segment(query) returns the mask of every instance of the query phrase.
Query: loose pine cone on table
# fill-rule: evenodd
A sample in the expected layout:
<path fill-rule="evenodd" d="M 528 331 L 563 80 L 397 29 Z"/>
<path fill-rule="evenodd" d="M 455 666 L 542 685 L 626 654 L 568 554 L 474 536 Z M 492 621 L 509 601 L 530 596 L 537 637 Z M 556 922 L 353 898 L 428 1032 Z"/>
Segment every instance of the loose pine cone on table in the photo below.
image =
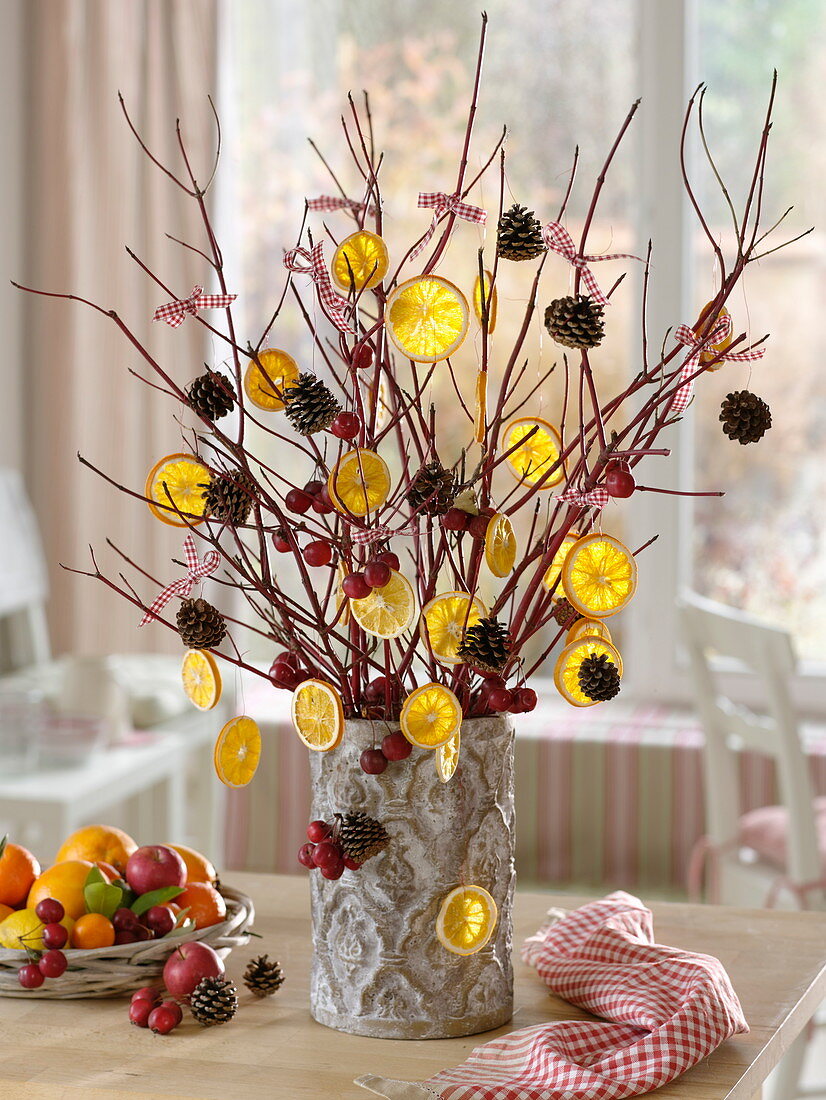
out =
<path fill-rule="evenodd" d="M 361 864 L 382 852 L 389 842 L 389 836 L 382 823 L 361 811 L 351 813 L 335 814 L 338 825 L 338 839 L 345 856 L 356 862 Z"/>
<path fill-rule="evenodd" d="M 218 474 L 213 477 L 204 495 L 206 517 L 230 524 L 237 527 L 247 522 L 255 497 L 255 481 L 244 472 L 239 470 L 232 473 Z"/>
<path fill-rule="evenodd" d="M 220 644 L 226 634 L 226 625 L 223 617 L 219 611 L 205 600 L 201 598 L 193 599 L 187 598 L 182 600 L 176 619 L 177 628 L 183 642 L 188 648 L 199 649 L 213 648 Z"/>
<path fill-rule="evenodd" d="M 275 994 L 284 982 L 284 975 L 282 967 L 278 961 L 270 961 L 268 955 L 262 955 L 250 961 L 245 969 L 243 980 L 247 988 L 257 997 L 261 998 Z"/>
<path fill-rule="evenodd" d="M 507 662 L 511 650 L 512 642 L 509 632 L 495 617 L 480 618 L 476 624 L 467 628 L 457 654 L 460 659 L 478 669 L 495 674 L 500 672 Z"/>
<path fill-rule="evenodd" d="M 436 516 L 445 514 L 453 505 L 458 487 L 457 480 L 454 472 L 443 467 L 438 459 L 422 466 L 415 475 L 407 494 L 407 500 L 413 509 Z"/>
<path fill-rule="evenodd" d="M 589 349 L 599 346 L 604 336 L 603 306 L 595 302 L 588 295 L 575 295 L 553 300 L 546 310 L 544 317 L 545 327 L 555 342 L 564 346 L 579 349 Z"/>
<path fill-rule="evenodd" d="M 497 238 L 497 253 L 501 258 L 517 261 L 533 259 L 547 250 L 542 236 L 541 225 L 533 212 L 518 204 L 514 204 L 509 210 L 503 213 L 499 220 Z"/>
<path fill-rule="evenodd" d="M 286 408 L 286 415 L 293 427 L 302 435 L 310 435 L 328 428 L 341 410 L 340 404 L 325 383 L 309 372 L 301 372 L 295 382 L 284 390 L 283 398 Z"/>
<path fill-rule="evenodd" d="M 203 1026 L 219 1025 L 227 1022 L 235 1016 L 238 1005 L 236 988 L 230 980 L 223 978 L 204 977 L 197 985 L 190 998 L 190 1008 L 194 1019 Z"/>
<path fill-rule="evenodd" d="M 597 702 L 606 701 L 614 697 L 619 693 L 621 684 L 619 670 L 606 653 L 601 654 L 590 654 L 581 662 L 578 672 L 579 685 L 582 692 L 590 699 Z"/>
<path fill-rule="evenodd" d="M 234 406 L 233 385 L 223 373 L 213 371 L 207 368 L 206 373 L 197 377 L 186 390 L 186 395 L 191 407 L 210 422 L 214 422 L 229 413 Z"/>
<path fill-rule="evenodd" d="M 759 441 L 772 425 L 771 411 L 767 403 L 749 391 L 743 390 L 729 393 L 721 405 L 720 420 L 723 425 L 723 431 L 731 440 L 736 440 L 743 445 Z"/>

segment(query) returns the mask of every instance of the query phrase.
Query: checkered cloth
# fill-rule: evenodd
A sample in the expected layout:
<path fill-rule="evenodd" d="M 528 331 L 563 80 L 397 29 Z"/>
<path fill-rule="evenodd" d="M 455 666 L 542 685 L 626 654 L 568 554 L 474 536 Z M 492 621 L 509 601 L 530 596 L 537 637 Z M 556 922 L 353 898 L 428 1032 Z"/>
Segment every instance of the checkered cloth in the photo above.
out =
<path fill-rule="evenodd" d="M 604 1019 L 595 1021 L 574 1020 L 538 1025 L 516 1031 L 477 1048 L 463 1065 L 440 1073 L 423 1083 L 395 1082 L 373 1077 L 358 1079 L 364 1087 L 394 1100 L 417 1100 L 436 1095 L 444 1100 L 611 1100 L 647 1094 L 680 1076 L 707 1056 L 730 1036 L 748 1031 L 741 1005 L 719 960 L 654 943 L 652 914 L 636 897 L 618 891 L 601 900 L 587 904 L 542 929 L 524 944 L 521 957 L 535 968 L 554 994 Z"/>
<path fill-rule="evenodd" d="M 202 562 L 198 557 L 193 536 L 188 534 L 184 543 L 184 552 L 188 568 L 185 577 L 171 583 L 164 588 L 149 607 L 140 622 L 141 627 L 159 616 L 160 612 L 176 595 L 185 598 L 189 596 L 195 583 L 210 575 L 217 569 L 220 562 L 220 554 L 214 550 L 208 550 Z"/>
<path fill-rule="evenodd" d="M 593 262 L 624 258 L 641 259 L 631 254 L 616 253 L 599 255 L 586 255 L 577 253 L 573 240 L 565 227 L 557 222 L 551 222 L 542 227 L 542 236 L 547 248 L 561 256 L 581 271 L 582 279 L 591 297 L 603 306 L 609 304 L 609 299 L 604 295 L 588 265 Z"/>
<path fill-rule="evenodd" d="M 156 308 L 153 317 L 153 321 L 162 320 L 171 327 L 176 328 L 182 324 L 187 315 L 196 316 L 197 310 L 228 307 L 238 296 L 233 294 L 203 295 L 203 287 L 196 285 L 189 296 L 185 299 L 177 299 Z"/>
<path fill-rule="evenodd" d="M 608 504 L 609 494 L 605 488 L 599 487 L 587 491 L 575 488 L 569 487 L 556 497 L 561 501 L 582 507 L 592 507 L 600 510 Z"/>
<path fill-rule="evenodd" d="M 731 329 L 731 317 L 727 314 L 720 318 L 708 334 L 703 337 L 698 337 L 697 333 L 685 325 L 679 325 L 674 334 L 677 341 L 690 349 L 690 354 L 683 364 L 679 377 L 683 384 L 678 387 L 669 408 L 671 414 L 682 412 L 688 405 L 693 395 L 695 378 L 704 351 L 717 356 L 720 350 L 714 347 L 724 341 Z M 739 362 L 748 362 L 760 360 L 765 353 L 765 346 L 738 352 L 726 353 L 719 357 L 718 362 L 732 361 Z"/>
<path fill-rule="evenodd" d="M 354 213 L 360 213 L 366 209 L 367 216 L 375 216 L 377 211 L 376 206 L 372 204 L 367 208 L 366 203 L 343 197 L 323 195 L 313 199 L 307 200 L 307 206 L 309 210 L 323 212 L 335 211 L 344 209 Z"/>
<path fill-rule="evenodd" d="M 315 284 L 327 317 L 341 332 L 350 334 L 354 332 L 344 314 L 349 308 L 347 301 L 334 288 L 324 260 L 323 241 L 318 243 L 309 251 L 300 247 L 284 252 L 284 266 L 294 273 L 309 274 Z"/>
<path fill-rule="evenodd" d="M 442 192 L 425 192 L 419 194 L 417 206 L 421 208 L 433 208 L 433 215 L 431 223 L 423 238 L 410 254 L 409 260 L 413 261 L 427 245 L 432 237 L 440 218 L 447 213 L 452 213 L 466 221 L 484 225 L 487 219 L 487 212 L 483 209 L 467 203 L 463 201 L 458 193 L 448 195 Z"/>

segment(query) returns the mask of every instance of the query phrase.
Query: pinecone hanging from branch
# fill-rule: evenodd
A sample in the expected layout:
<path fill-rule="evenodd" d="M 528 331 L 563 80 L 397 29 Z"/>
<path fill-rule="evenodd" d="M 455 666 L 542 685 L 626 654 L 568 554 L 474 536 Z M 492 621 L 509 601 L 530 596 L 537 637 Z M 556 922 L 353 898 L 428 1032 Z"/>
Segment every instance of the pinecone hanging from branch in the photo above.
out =
<path fill-rule="evenodd" d="M 182 600 L 176 619 L 177 627 L 182 640 L 188 648 L 201 649 L 213 648 L 219 645 L 226 634 L 226 624 L 220 612 L 205 600 L 201 598 L 193 599 L 187 598 Z"/>
<path fill-rule="evenodd" d="M 606 701 L 613 698 L 619 693 L 621 684 L 619 671 L 606 653 L 601 654 L 591 654 L 583 659 L 578 670 L 578 678 L 581 691 L 590 699 L 597 702 Z"/>
<path fill-rule="evenodd" d="M 407 501 L 414 510 L 436 516 L 444 514 L 451 508 L 458 489 L 458 483 L 454 472 L 444 468 L 440 461 L 437 459 L 422 466 L 415 475 L 407 493 Z"/>
<path fill-rule="evenodd" d="M 546 249 L 541 230 L 541 225 L 533 212 L 518 204 L 514 204 L 509 210 L 503 213 L 499 220 L 497 238 L 497 253 L 501 258 L 517 261 L 529 260 L 541 255 Z"/>
<path fill-rule="evenodd" d="M 553 617 L 558 625 L 562 627 L 570 627 L 575 622 L 579 615 L 567 598 L 563 597 L 555 601 L 554 607 L 552 613 Z"/>
<path fill-rule="evenodd" d="M 759 441 L 772 425 L 771 411 L 767 403 L 749 391 L 743 390 L 729 393 L 721 405 L 720 419 L 725 435 L 743 445 Z"/>
<path fill-rule="evenodd" d="M 236 988 L 230 980 L 224 978 L 204 977 L 197 985 L 190 998 L 190 1008 L 194 1019 L 203 1026 L 223 1025 L 235 1016 L 238 1005 Z"/>
<path fill-rule="evenodd" d="M 575 295 L 553 300 L 546 310 L 544 317 L 545 327 L 556 343 L 576 349 L 589 349 L 599 346 L 604 336 L 603 306 L 595 302 L 588 295 Z"/>
<path fill-rule="evenodd" d="M 204 495 L 206 516 L 236 527 L 245 524 L 249 517 L 255 497 L 255 482 L 243 471 L 238 470 L 230 474 L 218 474 L 213 477 Z"/>
<path fill-rule="evenodd" d="M 266 954 L 249 961 L 243 976 L 244 985 L 257 997 L 265 997 L 273 995 L 279 990 L 284 981 L 283 969 L 278 961 L 270 961 Z"/>
<path fill-rule="evenodd" d="M 482 618 L 474 625 L 467 628 L 457 654 L 460 659 L 478 669 L 495 674 L 500 672 L 507 662 L 512 646 L 512 640 L 508 631 L 495 617 Z"/>
<path fill-rule="evenodd" d="M 233 385 L 223 373 L 213 371 L 207 368 L 206 373 L 197 377 L 186 390 L 187 398 L 192 409 L 211 422 L 215 422 L 230 412 L 234 406 Z"/>
<path fill-rule="evenodd" d="M 344 854 L 354 861 L 361 864 L 382 852 L 389 842 L 390 838 L 382 823 L 361 811 L 351 813 L 335 814 L 338 830 L 338 839 Z"/>
<path fill-rule="evenodd" d="M 302 435 L 310 435 L 328 428 L 341 410 L 340 404 L 325 383 L 309 372 L 303 372 L 283 393 L 283 398 L 286 408 L 286 415 L 293 427 Z"/>

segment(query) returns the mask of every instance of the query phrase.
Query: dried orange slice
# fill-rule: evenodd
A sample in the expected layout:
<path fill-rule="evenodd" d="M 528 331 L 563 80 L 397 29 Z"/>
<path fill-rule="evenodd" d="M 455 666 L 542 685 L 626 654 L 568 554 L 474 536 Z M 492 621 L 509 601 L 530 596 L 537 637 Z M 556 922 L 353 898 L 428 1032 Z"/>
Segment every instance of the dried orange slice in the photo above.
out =
<path fill-rule="evenodd" d="M 328 492 L 332 503 L 342 513 L 347 512 L 356 516 L 363 516 L 379 507 L 386 501 L 391 485 L 390 473 L 384 460 L 374 451 L 367 449 L 354 449 L 343 455 L 331 472 L 328 479 Z"/>
<path fill-rule="evenodd" d="M 245 393 L 253 405 L 265 411 L 281 411 L 286 407 L 282 398 L 284 390 L 295 382 L 299 374 L 299 367 L 293 358 L 281 349 L 269 348 L 258 352 L 258 362 L 250 360 L 245 372 L 243 382 Z"/>
<path fill-rule="evenodd" d="M 562 573 L 562 584 L 566 597 L 577 611 L 588 618 L 603 618 L 614 614 L 627 604 L 635 593 L 637 581 L 637 565 L 633 556 L 620 540 L 608 535 L 593 533 L 582 537 L 569 552 L 565 560 Z"/>
<path fill-rule="evenodd" d="M 498 916 L 497 906 L 491 894 L 484 888 L 474 885 L 456 887 L 443 899 L 436 923 L 436 933 L 439 940 L 448 951 L 463 956 L 472 955 L 484 948 L 489 941 L 496 927 Z"/>
<path fill-rule="evenodd" d="M 549 422 L 540 417 L 522 417 L 514 420 L 506 427 L 502 446 L 503 452 L 511 451 L 506 460 L 509 467 L 519 480 L 529 485 L 534 485 L 542 479 L 558 460 L 561 452 L 561 440 L 558 432 Z M 561 462 L 546 478 L 539 487 L 544 490 L 551 489 L 565 479 L 564 466 Z"/>
<path fill-rule="evenodd" d="M 700 356 L 701 363 L 707 364 L 721 352 L 726 350 L 732 342 L 732 331 L 730 326 L 726 335 L 721 341 L 707 345 Z M 712 302 L 708 302 L 702 309 L 695 329 L 695 333 L 702 327 L 707 318 Z M 724 318 L 730 318 L 729 310 L 724 305 L 720 310 L 715 320 L 715 324 Z M 710 373 L 716 371 L 725 364 L 721 361 L 708 368 Z"/>
<path fill-rule="evenodd" d="M 391 569 L 391 578 L 382 588 L 375 588 L 365 598 L 349 600 L 351 615 L 366 633 L 385 639 L 395 638 L 409 628 L 416 614 L 416 602 L 412 586 L 401 573 Z"/>
<path fill-rule="evenodd" d="M 498 293 L 495 286 L 491 289 L 492 273 L 485 269 L 484 274 L 484 284 L 485 300 L 488 311 L 488 333 L 493 333 L 497 321 Z M 474 284 L 473 299 L 474 312 L 481 326 L 483 319 L 482 290 L 481 278 L 477 276 Z"/>
<path fill-rule="evenodd" d="M 457 653 L 464 636 L 465 629 L 478 623 L 479 619 L 487 616 L 487 609 L 479 598 L 460 591 L 453 591 L 438 595 L 427 603 L 422 610 L 420 624 L 420 631 L 423 641 L 428 641 L 435 658 L 443 664 L 454 665 L 462 663 Z"/>
<path fill-rule="evenodd" d="M 566 644 L 585 637 L 598 637 L 612 644 L 612 636 L 606 623 L 600 620 L 588 618 L 580 618 L 569 629 L 566 636 Z"/>
<path fill-rule="evenodd" d="M 447 742 L 461 730 L 462 710 L 458 699 L 452 691 L 439 683 L 431 682 L 413 690 L 407 697 L 403 705 L 400 720 L 400 727 L 404 735 L 413 745 L 428 749 L 435 749 Z"/>
<path fill-rule="evenodd" d="M 182 664 L 181 673 L 184 690 L 191 702 L 199 709 L 204 711 L 213 709 L 221 698 L 222 688 L 222 680 L 216 660 L 211 654 L 201 650 L 191 649 L 185 654 Z"/>
<path fill-rule="evenodd" d="M 578 540 L 579 534 L 570 533 L 564 537 L 560 546 L 547 569 L 542 582 L 545 588 L 550 591 L 554 590 L 554 586 L 561 574 L 564 563 L 568 553 Z M 555 591 L 559 591 L 559 586 L 557 583 Z"/>
<path fill-rule="evenodd" d="M 147 476 L 145 494 L 149 508 L 155 517 L 167 524 L 178 527 L 193 526 L 203 521 L 205 509 L 204 493 L 211 479 L 210 471 L 201 461 L 189 454 L 177 453 L 165 457 L 155 464 Z M 180 517 L 174 509 L 179 509 Z"/>
<path fill-rule="evenodd" d="M 483 442 L 485 436 L 487 412 L 487 371 L 479 371 L 477 375 L 476 394 L 474 418 L 474 438 L 476 442 Z"/>
<path fill-rule="evenodd" d="M 360 230 L 347 237 L 338 247 L 334 253 L 331 265 L 332 278 L 341 290 L 349 291 L 353 285 L 356 290 L 369 289 L 381 283 L 387 273 L 389 262 L 387 247 L 381 237 L 366 230 Z"/>
<path fill-rule="evenodd" d="M 379 432 L 387 425 L 391 412 L 386 383 L 383 377 L 378 384 L 378 397 L 375 396 L 375 388 L 372 382 L 367 385 L 365 402 L 368 414 L 372 416 L 375 405 L 375 420 L 374 431 Z"/>
<path fill-rule="evenodd" d="M 455 773 L 459 760 L 460 752 L 461 734 L 458 732 L 435 751 L 435 764 L 438 777 L 444 783 L 448 783 Z"/>
<path fill-rule="evenodd" d="M 350 620 L 350 616 L 349 601 L 342 589 L 342 582 L 349 572 L 344 562 L 340 560 L 337 567 L 337 572 L 335 586 L 335 600 L 337 614 L 344 603 L 344 608 L 338 621 L 338 624 L 343 627 L 347 626 Z"/>
<path fill-rule="evenodd" d="M 619 652 L 609 641 L 593 636 L 587 636 L 568 643 L 558 657 L 554 670 L 554 683 L 562 697 L 576 707 L 589 707 L 597 703 L 582 692 L 579 683 L 579 670 L 584 658 L 593 655 L 605 655 L 613 662 L 622 677 L 622 662 Z"/>
<path fill-rule="evenodd" d="M 463 342 L 468 330 L 469 307 L 466 298 L 454 284 L 439 276 L 417 276 L 399 285 L 388 298 L 385 310 L 385 327 L 392 342 L 406 358 L 419 362 L 433 363 L 451 356 Z"/>
<path fill-rule="evenodd" d="M 517 542 L 511 521 L 507 515 L 500 512 L 493 515 L 488 523 L 485 539 L 485 557 L 486 563 L 493 575 L 500 578 L 508 575 L 514 567 L 517 551 Z"/>
<path fill-rule="evenodd" d="M 292 697 L 291 714 L 293 724 L 302 742 L 309 748 L 316 751 L 328 751 L 336 748 L 342 739 L 344 723 L 343 704 L 338 691 L 330 684 L 322 680 L 310 679 L 303 682 L 294 692 Z"/>
<path fill-rule="evenodd" d="M 261 754 L 261 737 L 259 728 L 255 721 L 247 716 L 239 716 L 229 721 L 222 729 L 216 742 L 214 753 L 214 766 L 219 779 L 226 785 L 232 787 L 239 787 L 247 785 L 255 775 Z"/>

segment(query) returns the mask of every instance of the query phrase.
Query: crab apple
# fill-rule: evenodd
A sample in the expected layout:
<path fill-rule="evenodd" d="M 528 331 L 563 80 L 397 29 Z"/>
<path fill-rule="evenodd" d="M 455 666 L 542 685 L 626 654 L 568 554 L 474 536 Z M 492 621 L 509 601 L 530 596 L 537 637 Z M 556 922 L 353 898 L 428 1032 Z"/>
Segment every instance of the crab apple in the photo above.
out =
<path fill-rule="evenodd" d="M 482 691 L 487 696 L 492 690 L 499 689 L 504 689 L 506 685 L 504 679 L 497 674 L 486 674 L 482 686 Z"/>
<path fill-rule="evenodd" d="M 312 503 L 312 496 L 300 489 L 291 489 L 286 495 L 285 500 L 285 504 L 288 510 L 297 514 L 303 514 L 307 512 Z"/>
<path fill-rule="evenodd" d="M 379 675 L 368 683 L 365 689 L 365 696 L 367 701 L 371 703 L 384 703 L 388 690 L 388 679 L 384 676 Z M 390 679 L 389 684 L 389 690 L 390 698 L 394 700 L 398 698 L 399 694 L 399 686 L 398 681 Z"/>
<path fill-rule="evenodd" d="M 30 963 L 19 968 L 18 973 L 18 979 L 21 986 L 26 989 L 36 989 L 43 985 L 44 979 L 44 975 L 36 964 Z"/>
<path fill-rule="evenodd" d="M 311 822 L 308 826 L 306 831 L 309 842 L 318 843 L 328 838 L 332 830 L 330 824 L 320 819 Z"/>
<path fill-rule="evenodd" d="M 473 537 L 477 539 L 485 539 L 490 518 L 486 515 L 481 513 L 479 515 L 471 517 L 467 527 L 468 530 Z"/>
<path fill-rule="evenodd" d="M 165 1000 L 158 1006 L 170 1011 L 176 1019 L 176 1023 L 180 1023 L 183 1018 L 183 1012 L 179 1004 L 173 1000 Z"/>
<path fill-rule="evenodd" d="M 307 482 L 303 488 L 303 492 L 304 492 L 313 497 L 320 493 L 323 487 L 323 481 L 316 479 L 314 479 Z"/>
<path fill-rule="evenodd" d="M 148 1027 L 148 1020 L 150 1015 L 154 1010 L 154 1003 L 146 999 L 140 999 L 131 1003 L 129 1010 L 129 1017 L 131 1022 L 136 1026 L 144 1028 Z"/>
<path fill-rule="evenodd" d="M 515 701 L 520 713 L 530 712 L 534 710 L 537 704 L 537 694 L 534 689 L 527 687 L 521 687 L 515 693 Z"/>
<path fill-rule="evenodd" d="M 51 978 L 55 978 L 59 977 L 66 971 L 68 964 L 65 954 L 61 950 L 55 949 L 50 949 L 42 954 L 38 964 L 40 971 L 44 977 Z"/>
<path fill-rule="evenodd" d="M 303 556 L 306 562 L 311 566 L 324 566 L 329 564 L 332 559 L 333 553 L 331 546 L 326 542 L 318 540 L 310 543 L 304 549 Z"/>
<path fill-rule="evenodd" d="M 388 761 L 398 761 L 403 760 L 410 756 L 412 749 L 412 745 L 399 729 L 388 734 L 383 738 L 381 746 L 381 752 Z"/>
<path fill-rule="evenodd" d="M 291 551 L 292 547 L 283 529 L 280 528 L 272 534 L 272 542 L 276 551 L 280 553 L 287 553 Z"/>
<path fill-rule="evenodd" d="M 174 1013 L 164 1006 L 159 1006 L 152 1010 L 148 1017 L 147 1025 L 152 1032 L 156 1034 L 166 1035 L 172 1031 L 177 1026 L 179 1022 L 176 1018 Z"/>
<path fill-rule="evenodd" d="M 362 867 L 362 864 L 357 862 L 349 857 L 345 855 L 343 858 L 343 862 L 346 869 L 353 871 L 358 870 Z"/>
<path fill-rule="evenodd" d="M 505 712 L 509 710 L 513 703 L 513 695 L 511 691 L 503 688 L 495 688 L 488 693 L 488 704 L 494 711 L 501 712 Z"/>
<path fill-rule="evenodd" d="M 352 439 L 357 436 L 361 428 L 362 423 L 358 415 L 350 411 L 342 411 L 336 416 L 331 425 L 330 429 L 333 435 L 341 439 Z"/>
<path fill-rule="evenodd" d="M 356 350 L 353 356 L 353 367 L 357 370 L 369 368 L 372 364 L 373 360 L 373 350 L 371 345 L 367 344 L 362 344 Z"/>
<path fill-rule="evenodd" d="M 309 869 L 313 869 L 316 865 L 314 859 L 314 855 L 315 845 L 311 843 L 306 843 L 298 850 L 298 860 L 303 866 Z"/>
<path fill-rule="evenodd" d="M 442 517 L 441 521 L 442 527 L 446 530 L 457 532 L 461 532 L 468 528 L 472 517 L 466 512 L 458 508 L 450 508 Z"/>
<path fill-rule="evenodd" d="M 353 599 L 362 599 L 369 595 L 372 590 L 361 571 L 350 574 L 342 580 L 341 585 L 342 590 L 347 597 Z"/>
<path fill-rule="evenodd" d="M 68 938 L 68 932 L 65 926 L 58 923 L 45 924 L 43 931 L 43 936 L 44 946 L 50 949 L 60 949 L 65 946 Z"/>
<path fill-rule="evenodd" d="M 386 769 L 388 761 L 381 749 L 375 748 L 371 748 L 363 751 L 359 761 L 361 768 L 365 773 L 376 775 L 383 773 Z"/>
<path fill-rule="evenodd" d="M 313 855 L 314 865 L 321 868 L 329 864 L 341 860 L 342 856 L 341 850 L 336 844 L 329 840 L 324 840 L 315 846 Z"/>
<path fill-rule="evenodd" d="M 340 856 L 336 862 L 332 862 L 320 868 L 322 876 L 328 879 L 335 880 L 341 877 L 345 869 L 344 859 Z"/>
<path fill-rule="evenodd" d="M 375 555 L 375 560 L 385 562 L 393 570 L 398 571 L 400 568 L 400 560 L 397 554 L 390 550 L 385 550 Z"/>
<path fill-rule="evenodd" d="M 38 903 L 35 908 L 36 916 L 45 924 L 58 923 L 64 919 L 65 913 L 64 907 L 61 902 L 53 898 L 45 898 Z"/>
<path fill-rule="evenodd" d="M 159 905 L 150 907 L 144 918 L 146 925 L 154 932 L 156 937 L 161 938 L 171 932 L 175 926 L 176 918 L 172 910 L 168 906 Z"/>
<path fill-rule="evenodd" d="M 138 924 L 131 930 L 136 942 L 142 942 L 150 940 L 154 938 L 154 934 L 149 928 L 142 924 Z"/>
<path fill-rule="evenodd" d="M 626 498 L 632 495 L 636 486 L 635 480 L 627 464 L 615 461 L 610 463 L 606 469 L 605 487 L 610 496 L 617 498 Z"/>
<path fill-rule="evenodd" d="M 368 562 L 363 571 L 364 577 L 368 585 L 372 588 L 382 588 L 389 582 L 391 575 L 391 568 L 386 562 L 378 560 L 373 560 Z"/>
<path fill-rule="evenodd" d="M 318 514 L 325 515 L 334 512 L 335 508 L 330 499 L 325 485 L 320 492 L 313 498 L 312 506 L 312 510 Z"/>
<path fill-rule="evenodd" d="M 143 999 L 148 1000 L 155 1004 L 160 1003 L 161 993 L 161 989 L 154 987 L 146 986 L 134 991 L 131 997 L 131 1003 Z"/>
<path fill-rule="evenodd" d="M 124 945 L 138 942 L 138 937 L 136 933 L 133 929 L 124 929 L 115 932 L 115 945 Z"/>

